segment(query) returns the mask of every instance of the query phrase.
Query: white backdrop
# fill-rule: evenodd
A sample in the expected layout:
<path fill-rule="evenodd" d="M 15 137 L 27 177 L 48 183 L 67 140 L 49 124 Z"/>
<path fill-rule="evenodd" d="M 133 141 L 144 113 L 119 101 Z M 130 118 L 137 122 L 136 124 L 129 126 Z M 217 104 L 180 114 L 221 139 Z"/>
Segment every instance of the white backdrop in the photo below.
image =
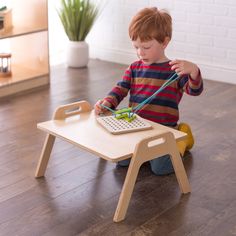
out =
<path fill-rule="evenodd" d="M 167 54 L 170 59 L 178 58 L 190 60 L 198 64 L 202 71 L 204 78 L 220 81 L 236 83 L 236 0 L 109 0 L 107 4 L 87 39 L 90 46 L 90 57 L 104 60 L 128 64 L 137 58 L 128 37 L 128 27 L 130 20 L 135 13 L 142 8 L 148 6 L 154 6 L 167 9 L 173 17 L 173 36 L 172 41 L 168 47 Z M 64 55 L 67 39 L 62 28 L 55 11 L 55 6 L 58 5 L 59 0 L 49 0 L 49 20 L 50 46 L 51 64 L 60 63 L 64 61 Z"/>

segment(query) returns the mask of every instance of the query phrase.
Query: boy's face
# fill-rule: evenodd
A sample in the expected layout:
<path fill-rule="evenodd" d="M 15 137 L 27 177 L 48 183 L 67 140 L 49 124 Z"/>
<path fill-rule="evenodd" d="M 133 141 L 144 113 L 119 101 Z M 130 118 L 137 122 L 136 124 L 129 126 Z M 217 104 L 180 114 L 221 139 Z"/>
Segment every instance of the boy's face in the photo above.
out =
<path fill-rule="evenodd" d="M 132 41 L 132 43 L 134 47 L 136 50 L 138 56 L 144 63 L 149 65 L 150 64 L 157 62 L 162 62 L 166 60 L 165 53 L 164 55 L 164 50 L 166 47 L 167 43 L 160 43 L 156 40 L 154 39 L 147 41 L 142 41 L 138 38 L 137 40 Z"/>

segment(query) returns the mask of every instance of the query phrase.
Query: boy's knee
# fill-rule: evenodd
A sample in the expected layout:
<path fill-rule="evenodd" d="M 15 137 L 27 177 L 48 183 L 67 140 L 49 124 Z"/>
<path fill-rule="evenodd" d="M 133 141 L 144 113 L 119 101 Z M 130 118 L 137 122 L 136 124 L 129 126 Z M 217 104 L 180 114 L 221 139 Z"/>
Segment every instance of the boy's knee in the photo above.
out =
<path fill-rule="evenodd" d="M 152 172 L 156 175 L 167 175 L 173 173 L 174 171 L 171 160 L 169 155 L 167 155 L 151 160 L 150 163 Z"/>
<path fill-rule="evenodd" d="M 170 168 L 172 169 L 165 170 L 167 169 L 157 168 L 153 168 L 151 167 L 152 172 L 156 175 L 158 176 L 167 175 L 174 173 L 174 169 Z"/>
<path fill-rule="evenodd" d="M 123 160 L 118 162 L 117 165 L 119 167 L 125 167 L 129 166 L 131 159 L 129 158 L 130 159 Z"/>

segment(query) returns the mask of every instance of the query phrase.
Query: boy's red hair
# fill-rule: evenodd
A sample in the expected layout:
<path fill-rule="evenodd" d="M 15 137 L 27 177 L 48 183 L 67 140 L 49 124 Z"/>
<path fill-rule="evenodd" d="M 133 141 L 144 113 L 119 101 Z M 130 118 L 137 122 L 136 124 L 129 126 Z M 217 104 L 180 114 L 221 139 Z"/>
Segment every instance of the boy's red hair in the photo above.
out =
<path fill-rule="evenodd" d="M 132 41 L 137 40 L 138 37 L 141 41 L 146 41 L 154 39 L 156 39 L 158 42 L 163 43 L 167 36 L 170 40 L 172 36 L 172 19 L 170 15 L 165 11 L 163 10 L 159 10 L 155 7 L 151 7 L 153 8 L 145 8 L 138 12 L 133 18 L 129 26 L 129 35 Z"/>

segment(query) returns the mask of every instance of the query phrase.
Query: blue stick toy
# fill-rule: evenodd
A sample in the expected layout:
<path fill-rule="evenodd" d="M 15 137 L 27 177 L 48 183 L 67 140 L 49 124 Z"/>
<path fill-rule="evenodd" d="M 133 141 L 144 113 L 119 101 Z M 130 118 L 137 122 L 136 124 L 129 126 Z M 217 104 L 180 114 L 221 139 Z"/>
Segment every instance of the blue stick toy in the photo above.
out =
<path fill-rule="evenodd" d="M 139 110 L 146 104 L 152 100 L 156 95 L 162 91 L 168 86 L 179 78 L 179 77 L 176 72 L 175 74 L 171 76 L 171 78 L 166 81 L 158 90 L 149 97 L 146 99 L 144 101 L 133 108 L 133 112 L 137 112 Z"/>
<path fill-rule="evenodd" d="M 100 105 L 103 107 L 112 112 L 112 113 L 117 119 L 121 119 L 123 118 L 130 122 L 135 118 L 134 113 L 137 113 L 141 108 L 152 100 L 156 95 L 162 91 L 168 86 L 179 78 L 178 74 L 176 73 L 172 75 L 170 79 L 169 79 L 155 92 L 149 97 L 142 102 L 136 106 L 132 108 L 124 108 L 116 111 L 102 104 Z"/>

